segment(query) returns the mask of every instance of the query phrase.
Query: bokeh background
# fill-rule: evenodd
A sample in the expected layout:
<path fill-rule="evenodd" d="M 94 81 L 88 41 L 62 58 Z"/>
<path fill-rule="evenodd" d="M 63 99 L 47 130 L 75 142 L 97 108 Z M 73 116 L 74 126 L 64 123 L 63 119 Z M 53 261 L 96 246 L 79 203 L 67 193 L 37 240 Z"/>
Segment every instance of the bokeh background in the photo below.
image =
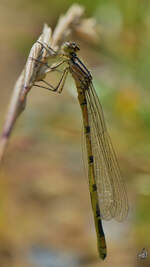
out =
<path fill-rule="evenodd" d="M 130 210 L 129 215 L 125 222 L 119 223 L 112 221 L 103 223 L 108 247 L 108 256 L 105 262 L 99 261 L 96 246 L 96 239 L 88 188 L 88 182 L 84 170 L 82 158 L 82 137 L 81 132 L 82 126 L 80 108 L 76 98 L 76 90 L 70 76 L 67 82 L 62 95 L 56 95 L 45 90 L 34 87 L 28 96 L 27 108 L 18 120 L 10 140 L 3 166 L 0 171 L 0 266 L 22 267 L 27 266 L 43 267 L 116 266 L 150 266 L 150 253 L 146 260 L 140 260 L 137 255 L 145 247 L 149 254 L 150 248 L 150 119 L 150 71 L 150 1 L 128 0 L 124 1 L 102 0 L 75 1 L 86 8 L 86 16 L 94 17 L 99 25 L 101 30 L 98 42 L 84 40 L 76 36 L 72 37 L 81 45 L 80 55 L 93 74 L 95 87 L 102 103 L 107 123 L 112 140 L 118 155 L 119 164 L 127 186 Z M 0 67 L 0 130 L 2 127 L 14 84 L 24 66 L 27 57 L 32 45 L 39 35 L 45 22 L 54 28 L 60 15 L 66 12 L 73 2 L 69 0 L 47 0 L 43 1 L 35 0 L 0 0 L 0 58 L 1 62 Z"/>

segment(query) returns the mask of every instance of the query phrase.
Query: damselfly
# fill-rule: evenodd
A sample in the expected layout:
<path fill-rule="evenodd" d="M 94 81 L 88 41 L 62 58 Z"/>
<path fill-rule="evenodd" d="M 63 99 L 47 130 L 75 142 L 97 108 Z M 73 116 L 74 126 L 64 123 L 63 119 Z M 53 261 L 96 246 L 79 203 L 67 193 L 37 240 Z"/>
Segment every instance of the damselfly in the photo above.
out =
<path fill-rule="evenodd" d="M 62 47 L 60 54 L 62 61 L 57 65 L 66 64 L 68 66 L 64 69 L 61 80 L 56 88 L 51 87 L 44 87 L 47 89 L 61 93 L 68 73 L 71 73 L 76 85 L 78 94 L 78 98 L 81 108 L 83 120 L 84 130 L 88 160 L 88 169 L 89 187 L 94 218 L 97 237 L 98 250 L 101 258 L 103 259 L 107 256 L 105 236 L 102 225 L 102 219 L 108 220 L 114 218 L 119 221 L 121 221 L 127 216 L 128 210 L 128 202 L 124 183 L 121 176 L 120 171 L 114 150 L 109 136 L 107 131 L 102 108 L 92 82 L 92 77 L 89 71 L 76 54 L 79 49 L 75 42 L 66 42 Z"/>

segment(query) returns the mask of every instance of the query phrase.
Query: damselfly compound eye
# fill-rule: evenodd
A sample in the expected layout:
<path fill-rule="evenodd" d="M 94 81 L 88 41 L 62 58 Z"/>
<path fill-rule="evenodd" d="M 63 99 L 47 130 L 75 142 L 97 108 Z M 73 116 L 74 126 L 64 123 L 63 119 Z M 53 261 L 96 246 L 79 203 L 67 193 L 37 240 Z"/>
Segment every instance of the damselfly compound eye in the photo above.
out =
<path fill-rule="evenodd" d="M 79 46 L 74 42 L 65 42 L 62 46 L 63 53 L 64 52 L 69 54 L 74 53 L 75 53 L 80 50 Z"/>

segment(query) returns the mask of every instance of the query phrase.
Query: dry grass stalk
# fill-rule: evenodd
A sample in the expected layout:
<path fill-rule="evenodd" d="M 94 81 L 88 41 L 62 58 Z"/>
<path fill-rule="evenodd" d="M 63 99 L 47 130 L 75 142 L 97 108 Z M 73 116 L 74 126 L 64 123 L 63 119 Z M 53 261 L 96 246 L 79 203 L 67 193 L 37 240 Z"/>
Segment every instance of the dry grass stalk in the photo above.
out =
<path fill-rule="evenodd" d="M 0 163 L 2 159 L 5 151 L 8 140 L 14 126 L 16 120 L 25 108 L 26 104 L 26 102 L 27 94 L 34 84 L 36 80 L 39 80 L 39 74 L 40 70 L 44 65 L 40 63 L 39 65 L 35 60 L 31 60 L 31 57 L 42 61 L 43 58 L 42 50 L 43 50 L 42 46 L 38 43 L 36 42 L 32 47 L 29 54 L 26 64 L 14 87 L 13 92 L 8 111 L 4 125 L 2 133 L 0 139 Z M 51 38 L 51 31 L 49 27 L 45 25 L 43 30 L 43 34 L 40 36 L 38 40 L 46 42 L 48 38 L 47 37 Z"/>
<path fill-rule="evenodd" d="M 76 31 L 78 27 L 85 28 L 81 26 L 86 22 L 82 18 L 84 12 L 84 8 L 80 6 L 75 4 L 76 5 L 72 5 L 65 15 L 61 16 L 55 29 L 52 35 L 51 27 L 48 27 L 45 23 L 42 34 L 40 36 L 37 41 L 40 41 L 40 43 L 36 42 L 33 45 L 30 51 L 26 64 L 13 89 L 13 93 L 8 111 L 4 125 L 2 133 L 0 137 L 0 163 L 2 159 L 10 136 L 16 120 L 25 108 L 26 106 L 27 95 L 36 82 L 43 80 L 48 72 L 51 71 L 47 63 L 50 57 L 54 56 L 57 53 L 53 53 L 53 50 L 43 48 L 45 47 L 50 47 L 56 51 L 60 48 L 61 44 L 67 39 L 72 32 Z M 44 46 L 41 45 L 43 42 Z"/>

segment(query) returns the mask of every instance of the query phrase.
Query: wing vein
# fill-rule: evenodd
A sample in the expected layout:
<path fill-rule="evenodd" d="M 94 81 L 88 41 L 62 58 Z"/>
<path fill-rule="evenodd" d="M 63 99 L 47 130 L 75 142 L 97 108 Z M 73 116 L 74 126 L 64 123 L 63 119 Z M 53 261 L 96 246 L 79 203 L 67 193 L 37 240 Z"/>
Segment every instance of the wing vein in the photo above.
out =
<path fill-rule="evenodd" d="M 128 204 L 125 186 L 120 171 L 116 156 L 109 136 L 107 130 L 101 105 L 94 88 L 92 84 L 91 84 L 88 90 L 86 90 L 87 107 L 88 111 L 91 133 L 92 150 L 94 158 L 94 165 L 97 185 L 99 201 L 102 217 L 104 219 L 108 220 L 114 218 L 119 221 L 121 221 L 127 216 L 128 210 Z"/>

